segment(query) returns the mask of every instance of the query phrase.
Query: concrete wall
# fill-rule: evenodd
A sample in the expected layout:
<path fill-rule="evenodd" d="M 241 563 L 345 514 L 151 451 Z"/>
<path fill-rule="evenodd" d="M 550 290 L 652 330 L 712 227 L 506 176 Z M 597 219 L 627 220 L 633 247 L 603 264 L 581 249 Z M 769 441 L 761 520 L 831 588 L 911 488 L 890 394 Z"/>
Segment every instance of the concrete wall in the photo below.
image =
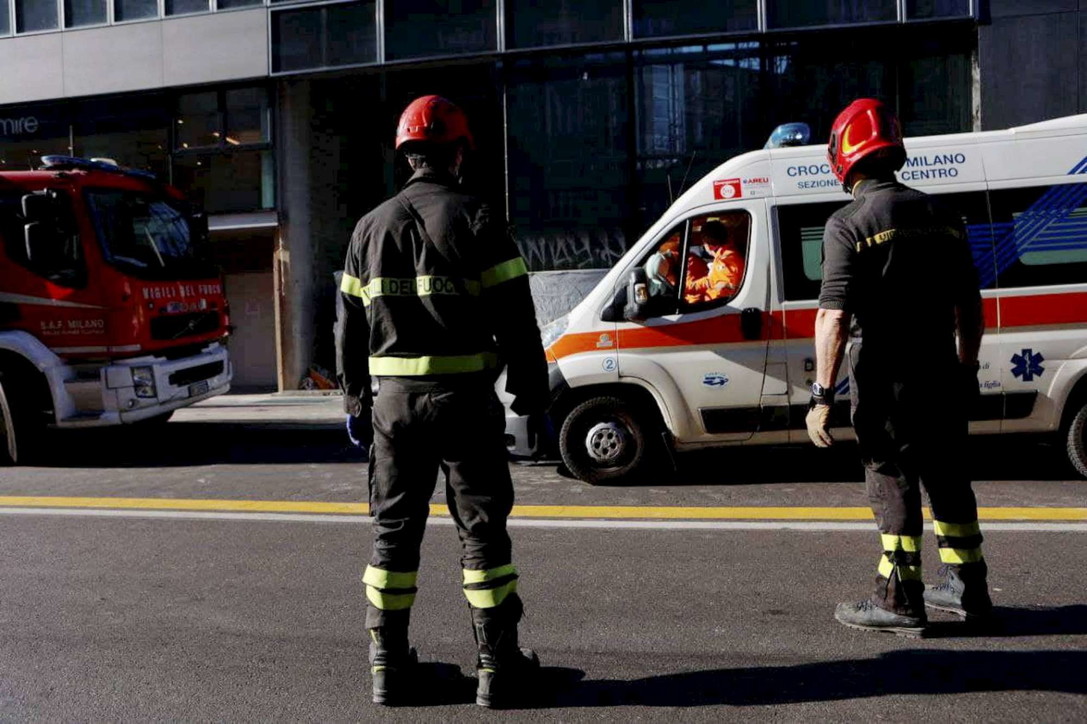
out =
<path fill-rule="evenodd" d="M 18 72 L 4 72 L 0 85 L 0 105 L 130 91 L 149 90 L 184 85 L 267 77 L 269 73 L 267 9 L 257 9 L 182 17 L 79 30 L 72 30 L 0 40 L 0 69 L 18 68 Z"/>
<path fill-rule="evenodd" d="M 990 22 L 979 28 L 979 54 L 981 93 L 981 125 L 984 130 L 999 129 L 1087 111 L 1087 0 L 989 0 Z"/>

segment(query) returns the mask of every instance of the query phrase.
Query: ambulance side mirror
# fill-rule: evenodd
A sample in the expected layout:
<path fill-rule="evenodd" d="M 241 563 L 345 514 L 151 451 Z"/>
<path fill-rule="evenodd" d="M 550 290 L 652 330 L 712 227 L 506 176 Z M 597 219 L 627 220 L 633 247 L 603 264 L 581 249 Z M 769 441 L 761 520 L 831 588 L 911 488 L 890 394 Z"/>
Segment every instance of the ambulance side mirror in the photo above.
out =
<path fill-rule="evenodd" d="M 626 303 L 623 309 L 624 320 L 637 322 L 646 320 L 650 315 L 648 310 L 650 299 L 648 278 L 646 270 L 639 266 L 632 269 L 628 278 L 627 287 Z"/>

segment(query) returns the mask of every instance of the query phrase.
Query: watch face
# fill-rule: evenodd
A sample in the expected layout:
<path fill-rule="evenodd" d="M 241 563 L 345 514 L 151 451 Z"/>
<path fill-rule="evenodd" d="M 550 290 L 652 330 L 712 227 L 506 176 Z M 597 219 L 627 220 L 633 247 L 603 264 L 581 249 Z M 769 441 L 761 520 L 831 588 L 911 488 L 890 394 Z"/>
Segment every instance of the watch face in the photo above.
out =
<path fill-rule="evenodd" d="M 825 387 L 818 383 L 813 383 L 811 386 L 811 393 L 816 396 L 821 396 L 825 395 L 826 391 Z"/>

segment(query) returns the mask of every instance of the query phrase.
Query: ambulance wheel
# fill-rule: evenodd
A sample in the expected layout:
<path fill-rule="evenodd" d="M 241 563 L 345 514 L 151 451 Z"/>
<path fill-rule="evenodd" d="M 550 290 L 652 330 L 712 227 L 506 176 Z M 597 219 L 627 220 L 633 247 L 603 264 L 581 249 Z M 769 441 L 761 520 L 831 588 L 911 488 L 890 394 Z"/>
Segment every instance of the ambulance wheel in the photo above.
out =
<path fill-rule="evenodd" d="M 1087 477 L 1087 403 L 1083 403 L 1072 419 L 1067 431 L 1067 448 L 1069 459 L 1073 466 L 1080 475 Z"/>
<path fill-rule="evenodd" d="M 31 414 L 29 402 L 17 385 L 6 382 L 0 374 L 0 465 L 24 464 L 31 458 L 41 433 Z"/>
<path fill-rule="evenodd" d="M 615 396 L 601 396 L 589 399 L 576 406 L 564 420 L 559 437 L 560 454 L 564 464 L 575 477 L 590 484 L 617 484 L 631 481 L 649 470 L 653 457 L 651 447 L 653 443 L 651 419 L 647 413 L 640 411 L 625 400 Z"/>

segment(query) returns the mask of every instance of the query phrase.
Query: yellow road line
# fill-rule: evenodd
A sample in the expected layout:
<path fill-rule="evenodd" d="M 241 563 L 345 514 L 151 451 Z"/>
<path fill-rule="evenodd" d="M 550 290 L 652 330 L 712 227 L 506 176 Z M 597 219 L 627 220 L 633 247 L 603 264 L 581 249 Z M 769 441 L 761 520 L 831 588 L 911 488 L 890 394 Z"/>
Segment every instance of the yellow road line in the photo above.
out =
<path fill-rule="evenodd" d="M 526 518 L 690 520 L 872 520 L 871 509 L 862 507 L 686 506 L 648 506 L 518 505 L 513 508 L 512 516 Z M 72 508 L 296 513 L 342 515 L 367 515 L 369 506 L 363 503 L 300 501 L 142 498 L 24 496 L 0 496 L 0 507 Z M 984 520 L 1054 521 L 1087 521 L 1087 507 L 993 507 L 979 509 L 979 519 Z M 446 516 L 448 511 L 445 505 L 431 504 L 431 515 Z M 925 517 L 931 517 L 926 508 Z"/>

